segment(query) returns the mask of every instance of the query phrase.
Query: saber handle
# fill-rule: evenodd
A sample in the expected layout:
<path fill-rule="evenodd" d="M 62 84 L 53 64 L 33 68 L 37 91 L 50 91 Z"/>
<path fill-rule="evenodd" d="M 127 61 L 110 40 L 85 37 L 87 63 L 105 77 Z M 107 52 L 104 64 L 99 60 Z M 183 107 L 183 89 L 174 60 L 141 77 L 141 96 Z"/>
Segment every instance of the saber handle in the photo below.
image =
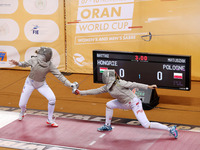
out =
<path fill-rule="evenodd" d="M 79 84 L 76 82 L 73 82 L 71 85 L 73 95 L 78 88 L 79 88 Z"/>

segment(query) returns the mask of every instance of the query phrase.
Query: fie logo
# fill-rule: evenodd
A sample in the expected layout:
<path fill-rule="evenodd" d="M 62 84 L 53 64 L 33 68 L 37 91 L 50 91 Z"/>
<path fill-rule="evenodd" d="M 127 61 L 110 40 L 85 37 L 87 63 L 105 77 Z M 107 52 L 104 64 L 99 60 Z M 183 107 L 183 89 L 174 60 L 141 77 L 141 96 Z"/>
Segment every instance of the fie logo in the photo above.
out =
<path fill-rule="evenodd" d="M 7 60 L 7 53 L 5 52 L 0 51 L 0 62 L 6 62 Z"/>
<path fill-rule="evenodd" d="M 32 34 L 37 34 L 38 36 L 39 32 L 39 26 L 38 25 L 34 25 L 34 27 L 32 29 Z"/>

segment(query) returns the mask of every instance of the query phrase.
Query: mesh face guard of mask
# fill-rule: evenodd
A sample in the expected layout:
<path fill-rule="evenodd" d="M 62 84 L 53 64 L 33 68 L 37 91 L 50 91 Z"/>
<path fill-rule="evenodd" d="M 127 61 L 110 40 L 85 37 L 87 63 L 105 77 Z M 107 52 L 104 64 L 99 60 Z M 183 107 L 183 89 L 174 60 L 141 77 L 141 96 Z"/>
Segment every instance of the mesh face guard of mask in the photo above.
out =
<path fill-rule="evenodd" d="M 104 84 L 107 84 L 112 82 L 116 80 L 115 74 L 115 70 L 107 69 L 109 70 L 105 70 L 102 75 L 102 80 Z"/>
<path fill-rule="evenodd" d="M 40 48 L 41 49 L 37 50 L 37 54 L 44 55 L 46 60 L 46 62 L 50 61 L 52 57 L 52 52 L 51 48 L 44 47 L 40 47 Z"/>

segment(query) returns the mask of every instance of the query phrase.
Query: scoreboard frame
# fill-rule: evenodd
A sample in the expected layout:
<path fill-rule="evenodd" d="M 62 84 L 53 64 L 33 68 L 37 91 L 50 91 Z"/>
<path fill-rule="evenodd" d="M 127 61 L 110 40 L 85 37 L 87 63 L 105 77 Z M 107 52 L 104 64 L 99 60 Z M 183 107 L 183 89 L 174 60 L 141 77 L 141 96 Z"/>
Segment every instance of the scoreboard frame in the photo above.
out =
<path fill-rule="evenodd" d="M 107 69 L 115 69 L 116 73 L 119 74 L 120 78 L 124 80 L 141 83 L 148 84 L 156 84 L 159 88 L 170 89 L 190 91 L 191 87 L 191 56 L 185 55 L 177 55 L 161 54 L 149 53 L 129 52 L 115 51 L 97 50 L 93 50 L 93 77 L 94 83 L 102 83 L 100 68 Z M 121 74 L 120 67 L 122 71 L 122 76 Z M 124 73 L 126 75 L 123 75 L 123 71 Z"/>

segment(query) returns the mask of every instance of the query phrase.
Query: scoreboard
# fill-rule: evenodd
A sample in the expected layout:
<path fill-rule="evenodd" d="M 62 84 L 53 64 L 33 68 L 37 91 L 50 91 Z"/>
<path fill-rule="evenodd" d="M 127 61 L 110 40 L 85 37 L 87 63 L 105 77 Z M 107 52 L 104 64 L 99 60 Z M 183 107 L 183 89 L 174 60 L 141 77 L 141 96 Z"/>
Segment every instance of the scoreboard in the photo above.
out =
<path fill-rule="evenodd" d="M 102 83 L 102 72 L 107 69 L 114 69 L 121 79 L 134 82 L 142 83 L 151 85 L 152 84 L 156 84 L 160 88 L 170 89 L 183 90 L 189 91 L 191 82 L 191 56 L 177 55 L 154 54 L 150 53 L 123 52 L 115 51 L 111 51 L 93 50 L 93 67 L 94 83 Z"/>

